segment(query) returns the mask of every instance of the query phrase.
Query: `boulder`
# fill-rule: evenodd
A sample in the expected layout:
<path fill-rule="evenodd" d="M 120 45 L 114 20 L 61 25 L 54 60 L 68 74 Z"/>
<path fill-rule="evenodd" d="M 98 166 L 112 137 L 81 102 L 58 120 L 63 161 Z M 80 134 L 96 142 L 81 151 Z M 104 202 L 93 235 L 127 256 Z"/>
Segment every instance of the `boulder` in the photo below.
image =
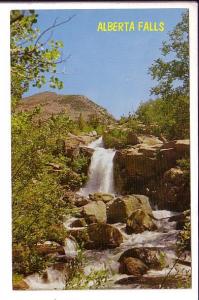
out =
<path fill-rule="evenodd" d="M 95 201 L 104 201 L 102 202 L 106 203 L 113 200 L 114 199 L 114 195 L 112 194 L 97 192 L 89 195 L 90 200 Z"/>
<path fill-rule="evenodd" d="M 142 232 L 147 230 L 149 231 L 153 231 L 157 229 L 157 227 L 154 223 L 151 217 L 151 216 L 141 209 L 136 209 L 127 220 L 126 229 L 127 234 L 138 233 L 142 233 Z"/>
<path fill-rule="evenodd" d="M 147 197 L 143 195 L 126 195 L 128 196 L 119 197 L 110 203 L 107 208 L 107 215 L 108 221 L 109 223 L 126 222 L 126 220 L 132 213 L 134 211 L 137 209 L 142 209 L 147 213 L 152 214 L 152 210 L 150 206 L 148 197 Z"/>
<path fill-rule="evenodd" d="M 126 258 L 125 257 L 121 263 L 120 262 L 119 272 L 122 274 L 126 274 L 131 275 L 138 276 L 138 277 L 143 275 L 144 274 L 148 271 L 148 267 L 140 260 L 136 258 L 130 257 Z"/>
<path fill-rule="evenodd" d="M 14 282 L 13 285 L 13 290 L 28 290 L 29 289 L 29 285 L 27 284 L 25 280 L 21 280 L 17 282 Z"/>
<path fill-rule="evenodd" d="M 73 202 L 75 206 L 80 207 L 84 206 L 90 203 L 91 201 L 87 198 L 83 196 L 77 196 L 74 200 L 74 202 Z"/>
<path fill-rule="evenodd" d="M 143 154 L 147 157 L 151 157 L 152 158 L 156 157 L 157 152 L 157 148 L 158 149 L 162 146 L 150 146 L 143 144 L 141 144 L 139 148 L 138 146 L 138 152 Z"/>
<path fill-rule="evenodd" d="M 84 218 L 80 218 L 75 220 L 70 224 L 70 227 L 76 227 L 74 228 L 79 227 L 85 227 L 87 224 Z"/>
<path fill-rule="evenodd" d="M 70 263 L 72 259 L 66 255 L 57 255 L 54 260 L 58 263 Z"/>
<path fill-rule="evenodd" d="M 164 277 L 161 275 L 149 275 L 147 274 L 141 277 L 139 276 L 130 276 L 122 278 L 116 281 L 114 284 L 119 285 L 130 285 L 134 284 L 139 285 L 139 288 L 144 289 L 142 288 L 149 289 L 154 289 L 167 288 L 171 289 L 171 288 L 175 289 L 179 289 L 179 277 L 175 275 L 177 274 L 172 275 L 170 274 L 163 284 Z M 181 277 L 182 287 L 187 288 L 187 277 L 183 276 L 185 277 Z"/>
<path fill-rule="evenodd" d="M 73 158 L 79 155 L 79 149 L 80 141 L 78 139 L 70 137 L 68 137 L 65 141 L 65 155 L 70 158 Z"/>
<path fill-rule="evenodd" d="M 170 222 L 174 222 L 174 220 L 177 224 L 176 225 L 176 229 L 178 230 L 182 230 L 187 220 L 190 219 L 190 210 L 187 210 L 177 215 L 175 215 L 169 218 L 168 221 Z"/>
<path fill-rule="evenodd" d="M 190 154 L 190 140 L 188 139 L 186 140 L 177 140 L 175 144 L 175 148 L 177 153 L 177 157 L 180 158 L 184 157 Z"/>
<path fill-rule="evenodd" d="M 161 248 L 153 247 L 134 247 L 136 248 L 131 248 L 122 253 L 118 261 L 121 262 L 126 258 L 131 257 L 133 257 L 139 259 L 143 262 L 150 268 L 154 269 L 158 269 L 158 270 L 163 268 L 167 265 L 166 256 L 164 252 L 163 252 Z"/>
<path fill-rule="evenodd" d="M 184 140 L 174 140 L 163 144 L 162 149 L 164 149 L 173 148 L 175 151 L 177 159 L 183 158 L 184 157 L 190 154 L 190 140 L 188 139 Z"/>
<path fill-rule="evenodd" d="M 189 172 L 183 170 L 178 167 L 174 168 L 172 168 L 165 172 L 158 188 L 157 193 L 157 202 L 159 209 L 166 209 L 176 211 L 184 211 L 190 209 L 190 185 Z"/>
<path fill-rule="evenodd" d="M 82 214 L 88 224 L 93 223 L 106 223 L 107 219 L 106 210 L 106 205 L 101 201 L 95 201 L 97 202 L 92 202 L 84 206 L 83 207 Z"/>
<path fill-rule="evenodd" d="M 81 228 L 77 228 L 73 229 L 75 228 L 68 230 L 68 232 L 69 236 L 75 238 L 76 241 L 80 244 L 84 244 L 89 241 L 89 237 L 88 235 L 87 228 L 83 227 Z"/>
<path fill-rule="evenodd" d="M 181 169 L 177 167 L 176 168 L 172 168 L 165 172 L 164 175 L 164 180 L 168 182 L 170 182 L 176 185 L 182 184 L 183 183 L 184 175 L 184 171 Z"/>
<path fill-rule="evenodd" d="M 176 161 L 177 157 L 176 152 L 174 148 L 169 148 L 167 149 L 161 149 L 159 152 L 158 156 L 159 160 L 159 164 L 160 164 L 163 171 L 164 171 L 170 168 L 176 164 Z"/>
<path fill-rule="evenodd" d="M 151 135 L 139 135 L 138 140 L 139 138 L 139 143 L 140 143 L 150 146 L 159 145 L 163 145 L 163 143 L 158 137 Z"/>
<path fill-rule="evenodd" d="M 69 231 L 70 235 L 72 235 L 79 242 L 77 243 L 83 244 L 86 249 L 102 249 L 115 248 L 119 246 L 123 241 L 123 237 L 120 231 L 112 225 L 100 223 L 94 223 L 96 224 L 91 224 L 86 228 L 84 228 L 76 230 L 73 229 Z"/>
<path fill-rule="evenodd" d="M 96 138 L 96 135 L 92 135 L 88 133 L 89 134 L 86 134 L 79 136 L 81 145 L 88 145 L 92 142 L 96 140 L 97 136 Z"/>
<path fill-rule="evenodd" d="M 38 254 L 43 255 L 47 255 L 53 253 L 57 253 L 61 255 L 64 255 L 65 254 L 64 247 L 57 243 L 52 241 L 47 241 L 43 243 L 38 243 L 36 247 L 36 252 L 37 250 Z"/>
<path fill-rule="evenodd" d="M 88 226 L 88 230 L 87 230 L 89 238 L 89 241 L 84 246 L 88 249 L 100 249 L 115 248 L 119 246 L 123 241 L 122 233 L 116 228 L 114 226 L 107 224 L 92 224 Z"/>
<path fill-rule="evenodd" d="M 79 149 L 80 154 L 84 155 L 82 156 L 89 158 L 87 159 L 91 159 L 92 155 L 93 155 L 94 149 L 84 146 L 80 146 Z"/>
<path fill-rule="evenodd" d="M 65 139 L 64 144 L 64 149 L 65 155 L 71 158 L 74 158 L 79 155 L 79 153 L 87 154 L 86 155 L 87 157 L 91 157 L 92 155 L 92 149 L 91 149 L 84 147 L 97 138 L 89 135 L 87 135 L 77 136 L 70 133 L 69 133 L 67 138 Z"/>

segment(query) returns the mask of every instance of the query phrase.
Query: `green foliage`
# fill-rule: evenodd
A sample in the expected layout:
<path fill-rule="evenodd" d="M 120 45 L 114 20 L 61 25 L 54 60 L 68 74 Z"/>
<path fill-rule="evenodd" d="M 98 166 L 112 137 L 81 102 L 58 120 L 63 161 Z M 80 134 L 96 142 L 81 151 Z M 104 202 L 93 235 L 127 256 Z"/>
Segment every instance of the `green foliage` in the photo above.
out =
<path fill-rule="evenodd" d="M 160 252 L 159 261 L 162 269 L 165 268 L 166 264 L 166 254 L 162 251 Z"/>
<path fill-rule="evenodd" d="M 83 271 L 78 272 L 68 283 L 67 281 L 66 288 L 67 290 L 74 289 L 100 289 L 105 287 L 108 279 L 108 271 L 103 269 L 102 270 L 96 271 L 92 271 L 87 275 L 85 275 Z"/>
<path fill-rule="evenodd" d="M 93 131 L 96 131 L 98 135 L 102 135 L 106 127 L 105 123 L 104 125 L 103 123 L 97 115 L 90 115 L 88 120 L 86 122 L 82 115 L 81 113 L 78 119 L 78 128 L 81 132 L 82 131 L 86 133 L 89 133 Z"/>
<path fill-rule="evenodd" d="M 178 165 L 181 169 L 182 171 L 183 169 L 183 174 L 185 181 L 189 187 L 190 185 L 190 158 L 182 158 L 184 159 L 177 160 L 177 167 Z"/>
<path fill-rule="evenodd" d="M 182 20 L 175 26 L 174 30 L 169 33 L 169 42 L 163 42 L 162 55 L 167 58 L 166 60 L 158 59 L 152 65 L 149 70 L 151 75 L 153 79 L 155 79 L 159 82 L 158 85 L 151 90 L 152 94 L 159 95 L 164 99 L 169 99 L 173 94 L 177 94 L 189 96 L 189 13 L 187 9 L 186 11 L 182 16 Z"/>
<path fill-rule="evenodd" d="M 82 113 L 80 113 L 78 120 L 78 125 L 80 130 L 84 130 L 84 129 L 86 125 L 86 123 L 82 115 Z"/>
<path fill-rule="evenodd" d="M 140 120 L 135 119 L 135 117 L 133 116 L 129 116 L 128 118 L 127 125 L 126 123 L 127 128 L 131 129 L 131 131 L 133 131 L 135 133 L 142 133 L 142 124 L 138 121 Z"/>
<path fill-rule="evenodd" d="M 160 58 L 155 61 L 150 68 L 149 72 L 154 80 L 157 80 L 158 84 L 151 89 L 151 94 L 160 97 L 154 100 L 150 100 L 145 103 L 141 103 L 136 113 L 137 118 L 146 125 L 150 133 L 160 136 L 162 134 L 169 139 L 189 138 L 189 37 L 188 10 L 182 16 L 182 20 L 177 24 L 173 31 L 169 33 L 169 42 L 163 42 L 162 55 L 166 59 L 164 60 Z"/>
<path fill-rule="evenodd" d="M 20 280 L 23 280 L 23 276 L 19 274 L 15 273 L 14 273 L 12 278 L 13 284 L 14 285 L 22 281 Z"/>
<path fill-rule="evenodd" d="M 190 217 L 186 217 L 186 221 L 183 230 L 181 230 L 179 235 L 178 238 L 177 247 L 177 251 L 180 253 L 186 250 L 189 250 L 190 252 L 191 246 L 191 224 Z"/>
<path fill-rule="evenodd" d="M 71 132 L 78 126 L 63 114 L 55 116 L 44 122 L 39 122 L 40 110 L 37 109 L 32 112 L 27 112 L 13 113 L 12 118 L 12 199 L 13 241 L 14 249 L 18 247 L 23 247 L 18 257 L 13 255 L 14 267 L 15 272 L 27 274 L 38 270 L 46 264 L 45 259 L 39 256 L 34 250 L 37 243 L 49 240 L 53 240 L 62 244 L 66 236 L 66 232 L 63 226 L 63 217 L 71 206 L 70 202 L 62 200 L 65 190 L 75 190 L 80 188 L 84 183 L 86 179 L 86 173 L 88 161 L 83 155 L 79 155 L 74 160 L 64 154 L 63 144 L 59 141 L 63 141 L 69 131 Z"/>
<path fill-rule="evenodd" d="M 191 281 L 192 277 L 191 274 L 191 270 L 185 270 L 187 269 L 183 270 L 183 274 L 177 277 L 179 278 L 177 278 L 178 280 L 177 288 L 182 288 L 186 289 L 187 288 L 191 288 L 192 284 L 192 279 Z"/>
<path fill-rule="evenodd" d="M 79 173 L 85 172 L 85 168 L 87 170 L 88 163 L 89 159 L 86 157 L 82 155 L 80 155 L 75 159 L 73 160 L 71 164 L 72 168 L 75 172 L 81 172 Z"/>
<path fill-rule="evenodd" d="M 101 121 L 97 115 L 93 114 L 91 115 L 90 115 L 89 119 L 88 124 L 95 129 L 97 129 L 101 123 Z"/>
<path fill-rule="evenodd" d="M 78 250 L 78 254 L 75 260 L 72 261 L 68 266 L 70 271 L 69 272 L 69 278 L 66 283 L 65 289 L 67 290 L 78 289 L 95 289 L 104 288 L 108 279 L 109 275 L 109 271 L 105 268 L 104 268 L 100 270 L 91 270 L 91 272 L 90 273 L 86 275 L 83 270 L 84 267 L 87 262 L 86 258 L 85 258 L 83 250 L 84 250 L 83 246 L 79 246 Z"/>
<path fill-rule="evenodd" d="M 162 99 L 150 100 L 144 103 L 141 103 L 136 113 L 138 119 L 146 125 L 150 129 L 151 133 L 160 136 L 161 133 L 169 139 L 188 138 L 189 136 L 189 97 L 182 95 L 174 95 L 166 101 Z"/>
<path fill-rule="evenodd" d="M 20 274 L 27 275 L 35 272 L 39 272 L 46 267 L 47 263 L 46 259 L 38 254 L 35 250 L 34 248 L 31 248 L 26 245 L 19 243 L 14 243 L 13 246 L 13 271 L 18 274 L 19 279 L 22 275 Z"/>
<path fill-rule="evenodd" d="M 177 165 L 184 171 L 190 171 L 190 158 L 182 158 L 184 159 L 177 160 Z"/>
<path fill-rule="evenodd" d="M 64 61 L 61 56 L 61 50 L 64 44 L 60 41 L 55 41 L 51 39 L 46 39 L 45 33 L 57 26 L 57 23 L 42 32 L 36 27 L 38 15 L 33 11 L 28 11 L 12 10 L 10 17 L 11 39 L 10 45 L 11 51 L 11 85 L 12 103 L 14 108 L 16 104 L 21 98 L 23 93 L 27 91 L 31 85 L 39 88 L 48 82 L 51 88 L 63 88 L 63 83 L 56 77 L 57 69 L 57 65 Z M 46 72 L 54 74 L 47 81 Z M 64 22 L 69 22 L 70 18 Z"/>
<path fill-rule="evenodd" d="M 122 148 L 126 145 L 128 144 L 127 139 L 127 131 L 126 131 L 123 129 L 115 127 L 116 128 L 106 130 L 103 135 L 103 140 L 106 147 L 109 148 Z"/>
<path fill-rule="evenodd" d="M 66 231 L 63 226 L 63 215 L 72 210 L 70 202 L 62 200 L 66 189 L 79 189 L 86 180 L 86 165 L 89 161 L 82 156 L 77 156 L 74 160 L 66 156 L 64 141 L 69 131 L 75 133 L 82 130 L 64 113 L 51 117 L 46 122 L 42 120 L 39 107 L 31 112 L 17 112 L 16 107 L 25 92 L 32 86 L 39 88 L 48 82 L 51 88 L 63 88 L 63 83 L 56 77 L 57 65 L 63 62 L 61 51 L 64 44 L 60 41 L 55 41 L 50 38 L 46 39 L 45 34 L 60 25 L 70 21 L 72 16 L 60 23 L 54 22 L 54 24 L 42 32 L 36 27 L 38 15 L 33 11 L 25 11 L 13 10 L 10 17 L 11 35 L 11 91 L 13 112 L 12 117 L 12 213 L 13 225 L 12 229 L 13 237 L 13 271 L 22 274 L 29 274 L 44 269 L 49 260 L 42 256 L 36 251 L 36 243 L 51 240 L 63 244 L 66 235 Z M 52 73 L 50 79 L 47 73 Z"/>

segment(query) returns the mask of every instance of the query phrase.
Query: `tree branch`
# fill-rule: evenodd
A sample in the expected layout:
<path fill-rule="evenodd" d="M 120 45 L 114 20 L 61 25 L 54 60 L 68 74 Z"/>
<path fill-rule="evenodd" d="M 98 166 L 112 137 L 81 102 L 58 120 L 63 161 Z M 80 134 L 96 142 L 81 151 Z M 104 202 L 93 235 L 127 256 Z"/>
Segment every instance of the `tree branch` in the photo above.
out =
<path fill-rule="evenodd" d="M 72 15 L 72 16 L 65 20 L 61 22 L 57 23 L 56 24 L 56 19 L 55 22 L 52 24 L 54 25 L 52 25 L 46 29 L 40 34 L 35 42 L 35 46 L 37 45 L 39 41 L 42 37 L 42 36 L 48 32 L 49 31 L 57 27 L 67 23 L 75 17 L 77 15 Z"/>

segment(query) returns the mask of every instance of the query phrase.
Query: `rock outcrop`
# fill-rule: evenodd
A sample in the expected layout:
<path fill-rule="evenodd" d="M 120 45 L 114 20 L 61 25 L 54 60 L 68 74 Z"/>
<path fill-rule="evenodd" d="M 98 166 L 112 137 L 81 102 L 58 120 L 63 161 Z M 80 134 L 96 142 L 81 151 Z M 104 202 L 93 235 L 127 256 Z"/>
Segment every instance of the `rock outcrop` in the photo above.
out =
<path fill-rule="evenodd" d="M 190 208 L 190 184 L 186 177 L 186 171 L 182 171 L 177 165 L 177 160 L 189 157 L 190 145 L 189 140 L 177 140 L 164 143 L 157 138 L 149 136 L 143 136 L 138 138 L 140 143 L 125 149 L 117 150 L 114 159 L 114 176 L 116 192 L 120 194 L 144 194 L 150 197 L 152 203 L 158 204 L 158 208 L 182 211 Z"/>
<path fill-rule="evenodd" d="M 188 210 L 190 207 L 190 184 L 189 173 L 186 171 L 184 171 L 178 167 L 176 168 L 172 168 L 167 171 L 163 174 L 163 177 L 160 182 L 159 186 L 157 186 L 157 190 L 156 195 L 159 209 L 166 209 L 174 211 L 181 211 Z"/>
<path fill-rule="evenodd" d="M 72 135 L 74 134 L 69 133 L 67 137 L 64 142 L 64 154 L 69 157 L 72 158 L 74 158 L 81 154 L 88 158 L 89 159 L 91 159 L 92 155 L 94 150 L 90 148 L 84 147 L 87 145 L 96 139 L 96 138 L 89 134 L 80 136 Z"/>

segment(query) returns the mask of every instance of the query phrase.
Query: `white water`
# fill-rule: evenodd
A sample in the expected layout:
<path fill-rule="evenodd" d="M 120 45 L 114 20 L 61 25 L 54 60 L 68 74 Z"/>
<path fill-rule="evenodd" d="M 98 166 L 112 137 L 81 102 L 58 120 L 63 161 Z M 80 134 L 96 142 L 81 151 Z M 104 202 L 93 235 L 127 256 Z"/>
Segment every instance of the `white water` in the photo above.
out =
<path fill-rule="evenodd" d="M 88 145 L 88 147 L 94 149 L 94 152 L 91 159 L 91 162 L 89 170 L 89 179 L 86 185 L 81 190 L 80 188 L 79 194 L 84 195 L 82 196 L 87 196 L 91 193 L 98 192 L 110 193 L 114 193 L 113 167 L 113 159 L 115 154 L 115 150 L 111 149 L 105 149 L 103 146 L 103 141 L 101 136 L 99 139 L 95 141 Z"/>
<path fill-rule="evenodd" d="M 48 267 L 46 271 L 47 275 L 47 279 L 46 280 L 42 278 L 42 276 L 37 273 L 31 275 L 27 277 L 26 278 L 25 280 L 26 282 L 29 286 L 31 290 L 55 290 L 53 289 L 63 290 L 65 286 L 65 282 L 66 280 L 64 271 L 57 270 L 52 267 Z"/>
<path fill-rule="evenodd" d="M 53 289 L 63 290 L 65 287 L 67 275 L 66 268 L 65 270 L 64 264 L 61 264 L 61 268 L 56 268 L 56 266 L 53 266 L 49 267 L 45 270 L 46 276 L 46 278 L 43 278 L 41 274 L 36 273 L 29 276 L 25 279 L 31 290 L 55 290 Z M 74 259 L 77 255 L 77 246 L 76 242 L 69 238 L 66 238 L 64 247 L 65 255 L 69 258 Z"/>
<path fill-rule="evenodd" d="M 66 238 L 65 243 L 64 249 L 65 253 L 68 258 L 75 258 L 77 255 L 77 245 L 75 241 L 69 238 Z"/>
<path fill-rule="evenodd" d="M 139 284 L 121 285 L 113 283 L 122 278 L 128 277 L 128 275 L 123 274 L 119 274 L 119 265 L 118 260 L 120 256 L 124 251 L 133 247 L 159 247 L 163 249 L 167 257 L 168 266 L 161 271 L 155 270 L 150 270 L 143 276 L 165 276 L 170 270 L 169 266 L 171 266 L 176 258 L 174 249 L 176 245 L 177 235 L 179 231 L 175 229 L 176 225 L 176 222 L 168 222 L 168 218 L 176 213 L 164 210 L 152 212 L 157 220 L 155 222 L 158 228 L 158 230 L 154 232 L 146 231 L 139 234 L 135 234 L 127 235 L 125 231 L 126 224 L 122 223 L 113 224 L 121 231 L 123 238 L 123 243 L 118 247 L 114 249 L 109 249 L 101 251 L 95 250 L 86 250 L 84 253 L 86 260 L 84 264 L 84 271 L 85 275 L 89 275 L 89 272 L 106 269 L 110 271 L 111 275 L 107 283 L 107 288 L 142 288 Z M 115 151 L 111 149 L 104 149 L 102 138 L 100 138 L 87 146 L 95 150 L 94 151 L 89 170 L 89 179 L 86 185 L 78 193 L 84 196 L 88 196 L 91 193 L 95 192 L 114 193 L 113 174 L 113 160 L 115 153 Z M 35 289 L 39 290 L 44 289 L 48 290 L 53 289 L 64 289 L 65 285 L 67 272 L 64 269 L 58 270 L 52 266 L 46 270 L 47 274 L 47 279 L 42 278 L 39 274 L 34 274 L 26 278 L 26 281 L 30 287 L 30 289 Z M 76 257 L 77 251 L 76 244 L 72 239 L 67 239 L 64 248 L 66 256 L 72 258 Z M 67 219 L 64 224 L 67 229 L 71 229 L 70 224 L 77 218 L 73 218 Z M 73 228 L 73 230 L 79 230 L 84 228 Z M 174 268 L 173 273 L 178 272 Z"/>

